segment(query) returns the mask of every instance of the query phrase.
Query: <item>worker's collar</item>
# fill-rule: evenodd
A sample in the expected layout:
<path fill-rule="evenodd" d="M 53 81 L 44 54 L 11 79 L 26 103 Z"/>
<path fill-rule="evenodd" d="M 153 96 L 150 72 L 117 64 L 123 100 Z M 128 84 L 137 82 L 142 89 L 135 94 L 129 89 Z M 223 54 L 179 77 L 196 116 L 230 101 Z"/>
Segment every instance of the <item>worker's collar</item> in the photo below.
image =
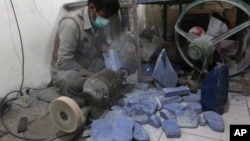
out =
<path fill-rule="evenodd" d="M 84 25 L 84 30 L 88 29 L 93 28 L 91 22 L 90 23 L 90 18 L 88 12 L 88 7 L 86 7 L 83 14 L 83 17 L 84 21 L 83 19 Z"/>

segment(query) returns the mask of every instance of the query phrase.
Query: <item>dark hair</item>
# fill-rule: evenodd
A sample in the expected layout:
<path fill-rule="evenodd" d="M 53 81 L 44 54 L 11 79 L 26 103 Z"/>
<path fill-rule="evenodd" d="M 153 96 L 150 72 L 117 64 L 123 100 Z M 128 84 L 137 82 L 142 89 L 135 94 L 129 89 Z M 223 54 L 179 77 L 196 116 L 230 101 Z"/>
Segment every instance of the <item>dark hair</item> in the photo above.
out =
<path fill-rule="evenodd" d="M 119 0 L 88 0 L 88 4 L 93 3 L 95 5 L 97 12 L 100 11 L 106 12 L 104 13 L 108 16 L 106 17 L 110 17 L 118 13 L 119 8 L 120 10 L 120 5 Z"/>

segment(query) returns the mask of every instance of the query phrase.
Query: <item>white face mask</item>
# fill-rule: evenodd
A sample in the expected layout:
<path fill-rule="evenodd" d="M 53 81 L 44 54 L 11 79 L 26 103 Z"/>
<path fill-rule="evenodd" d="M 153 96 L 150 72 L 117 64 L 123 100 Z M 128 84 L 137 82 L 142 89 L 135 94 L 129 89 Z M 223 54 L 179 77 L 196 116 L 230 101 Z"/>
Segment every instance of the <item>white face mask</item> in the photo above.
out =
<path fill-rule="evenodd" d="M 91 20 L 93 24 L 96 28 L 102 28 L 106 26 L 109 22 L 109 20 L 104 18 L 97 15 L 96 19 L 94 21 L 92 14 L 91 15 Z"/>

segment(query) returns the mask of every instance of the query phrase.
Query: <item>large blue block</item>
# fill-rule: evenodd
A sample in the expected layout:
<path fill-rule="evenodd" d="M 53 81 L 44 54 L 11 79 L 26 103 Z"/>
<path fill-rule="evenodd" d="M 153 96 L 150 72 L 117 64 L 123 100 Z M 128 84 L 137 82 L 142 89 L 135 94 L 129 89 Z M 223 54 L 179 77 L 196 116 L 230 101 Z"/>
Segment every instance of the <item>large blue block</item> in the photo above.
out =
<path fill-rule="evenodd" d="M 214 111 L 220 114 L 223 114 L 224 110 L 224 106 L 226 105 L 228 98 L 228 91 L 229 79 L 228 81 L 229 73 L 228 66 L 224 64 L 217 66 L 210 71 L 210 72 L 205 79 L 202 84 L 201 91 L 201 104 L 204 112 L 205 111 Z"/>
<path fill-rule="evenodd" d="M 150 139 L 148 132 L 139 124 L 137 123 L 134 124 L 133 138 L 134 140 L 139 141 L 149 141 Z"/>
<path fill-rule="evenodd" d="M 113 129 L 111 134 L 108 134 L 111 136 L 112 140 L 113 141 L 132 141 L 133 136 L 134 120 L 129 117 L 122 115 L 118 117 L 117 118 L 114 123 L 113 125 Z"/>
<path fill-rule="evenodd" d="M 111 136 L 112 130 L 112 122 L 106 119 L 97 119 L 99 120 L 94 120 L 92 124 L 91 134 L 92 140 L 97 141 L 110 141 L 112 140 L 110 134 Z"/>
<path fill-rule="evenodd" d="M 165 94 L 164 93 L 165 97 L 180 95 L 180 96 L 189 95 L 190 93 L 190 88 L 186 86 L 182 86 L 178 87 L 173 87 L 163 88 L 162 90 Z"/>
<path fill-rule="evenodd" d="M 168 120 L 164 120 L 162 124 L 162 127 L 165 134 L 167 138 L 180 138 L 181 136 L 181 131 L 178 125 L 175 120 L 169 119 Z"/>
<path fill-rule="evenodd" d="M 154 81 L 161 85 L 161 86 L 165 88 L 166 87 L 175 87 L 177 83 L 177 75 L 175 71 L 172 66 L 171 62 L 170 62 L 166 52 L 163 48 L 157 59 L 155 67 L 153 71 L 152 78 L 153 76 Z"/>

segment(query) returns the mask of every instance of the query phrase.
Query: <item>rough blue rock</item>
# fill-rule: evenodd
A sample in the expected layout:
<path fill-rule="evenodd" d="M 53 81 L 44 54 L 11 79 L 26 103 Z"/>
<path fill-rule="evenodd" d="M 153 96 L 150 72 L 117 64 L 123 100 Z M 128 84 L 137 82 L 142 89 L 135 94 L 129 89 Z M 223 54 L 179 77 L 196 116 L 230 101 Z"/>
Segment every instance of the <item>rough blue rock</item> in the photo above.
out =
<path fill-rule="evenodd" d="M 157 101 L 153 98 L 150 98 L 146 99 L 140 100 L 140 104 L 143 105 L 142 107 L 145 112 L 151 114 L 155 114 L 157 110 L 158 105 Z"/>
<path fill-rule="evenodd" d="M 131 117 L 134 121 L 142 125 L 144 125 L 148 123 L 149 119 L 148 115 L 144 114 L 142 115 L 136 115 Z"/>
<path fill-rule="evenodd" d="M 126 112 L 125 113 L 123 109 L 119 109 L 119 110 L 108 111 L 104 118 L 112 122 L 114 122 L 118 116 L 119 117 L 121 115 L 127 115 Z"/>
<path fill-rule="evenodd" d="M 132 96 L 128 99 L 127 104 L 128 108 L 129 107 L 133 105 L 140 103 L 138 102 L 140 101 L 138 96 Z"/>
<path fill-rule="evenodd" d="M 180 138 L 181 136 L 181 131 L 178 125 L 175 120 L 171 119 L 167 119 L 169 120 L 164 120 L 162 124 L 162 128 L 167 138 Z"/>
<path fill-rule="evenodd" d="M 140 125 L 141 124 L 136 123 L 134 125 L 133 135 L 133 139 L 137 141 L 149 141 L 150 139 L 148 132 Z"/>
<path fill-rule="evenodd" d="M 187 104 L 187 108 L 194 111 L 198 114 L 200 114 L 202 111 L 202 107 L 200 103 L 194 102 L 188 102 Z"/>
<path fill-rule="evenodd" d="M 203 112 L 204 119 L 205 119 L 207 124 L 213 131 L 220 132 L 224 132 L 224 121 L 222 117 L 217 113 L 213 111 L 205 111 L 207 112 Z"/>
<path fill-rule="evenodd" d="M 181 104 L 177 103 L 169 103 L 171 104 L 167 104 L 162 107 L 167 110 L 171 113 L 174 114 L 179 111 L 183 111 L 185 108 L 186 107 Z"/>
<path fill-rule="evenodd" d="M 179 126 L 179 127 L 184 128 L 197 128 L 199 124 L 199 119 L 197 113 L 191 110 L 186 110 L 182 111 L 177 111 L 176 114 L 176 119 Z"/>
<path fill-rule="evenodd" d="M 156 128 L 162 127 L 161 126 L 161 121 L 160 117 L 159 117 L 156 115 L 151 115 L 149 119 L 148 124 Z"/>
<path fill-rule="evenodd" d="M 110 134 L 111 136 L 112 130 L 112 122 L 106 119 L 97 119 L 99 120 L 94 120 L 92 124 L 91 135 L 92 140 L 97 141 L 110 141 L 112 140 Z"/>
<path fill-rule="evenodd" d="M 173 96 L 180 95 L 180 96 L 189 95 L 190 93 L 190 88 L 186 86 L 181 86 L 179 87 L 172 87 L 164 88 L 161 90 L 165 93 L 165 97 Z"/>
<path fill-rule="evenodd" d="M 175 119 L 175 115 L 171 113 L 167 110 L 166 109 L 162 109 L 159 113 L 160 113 L 160 117 L 164 119 Z"/>
<path fill-rule="evenodd" d="M 190 93 L 189 95 L 181 97 L 183 98 L 183 101 L 188 102 L 200 102 L 201 96 L 202 95 L 197 93 L 197 94 Z"/>
<path fill-rule="evenodd" d="M 173 68 L 165 50 L 166 49 L 162 49 L 161 53 L 158 56 L 155 67 L 153 71 L 153 72 L 152 76 L 155 82 L 159 83 L 162 87 L 175 87 L 177 83 L 177 75 Z"/>
<path fill-rule="evenodd" d="M 137 105 L 133 105 L 129 107 L 128 106 L 124 107 L 124 110 L 127 112 L 125 113 L 129 113 L 127 114 L 132 117 L 135 116 L 140 115 L 147 114 L 143 109 L 143 105 L 141 104 L 135 104 Z"/>
<path fill-rule="evenodd" d="M 218 113 L 219 114 L 223 114 L 224 112 L 224 108 L 227 102 L 228 98 L 228 93 L 229 79 L 228 81 L 229 71 L 228 66 L 224 64 L 223 64 L 215 67 L 211 70 L 204 80 L 201 87 L 201 104 L 204 112 L 205 111 L 214 111 Z"/>
<path fill-rule="evenodd" d="M 183 101 L 181 96 L 170 96 L 172 97 L 159 96 L 159 99 L 162 105 L 164 105 L 172 103 L 181 103 Z"/>
<path fill-rule="evenodd" d="M 111 136 L 112 141 L 132 141 L 133 136 L 134 120 L 129 117 L 122 115 L 121 115 L 114 121 L 112 133 L 107 135 Z M 106 130 L 105 128 L 104 130 Z"/>

